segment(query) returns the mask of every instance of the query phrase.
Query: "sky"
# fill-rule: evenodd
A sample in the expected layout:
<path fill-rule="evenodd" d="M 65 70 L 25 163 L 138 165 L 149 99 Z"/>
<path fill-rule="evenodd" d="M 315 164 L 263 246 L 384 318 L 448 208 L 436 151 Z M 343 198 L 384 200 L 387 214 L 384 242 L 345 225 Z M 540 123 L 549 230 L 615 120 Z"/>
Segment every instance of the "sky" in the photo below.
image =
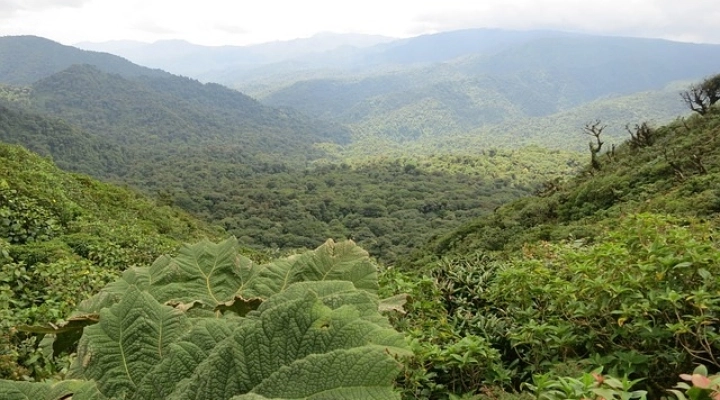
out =
<path fill-rule="evenodd" d="M 179 39 L 202 45 L 244 45 L 306 37 L 322 32 L 377 34 L 394 37 L 406 37 L 464 28 L 549 29 L 598 34 L 661 38 L 681 41 L 705 43 L 720 43 L 720 2 L 715 0 L 396 0 L 183 0 L 0 0 L 0 35 L 38 35 L 66 44 L 88 41 L 132 40 L 148 42 L 169 39 Z"/>

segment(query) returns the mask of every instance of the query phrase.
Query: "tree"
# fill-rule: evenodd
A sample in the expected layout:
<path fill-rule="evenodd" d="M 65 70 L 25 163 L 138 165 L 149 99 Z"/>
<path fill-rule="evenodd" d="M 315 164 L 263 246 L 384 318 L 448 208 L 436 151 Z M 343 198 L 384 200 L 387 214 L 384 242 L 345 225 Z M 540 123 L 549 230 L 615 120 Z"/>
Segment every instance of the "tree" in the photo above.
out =
<path fill-rule="evenodd" d="M 594 170 L 600 170 L 601 166 L 597 158 L 597 156 L 601 150 L 602 146 L 605 143 L 601 141 L 600 136 L 607 125 L 603 125 L 599 119 L 591 123 L 587 123 L 583 129 L 584 133 L 591 136 L 595 139 L 595 143 L 591 140 L 589 143 L 589 147 L 591 154 L 591 165 Z"/>
<path fill-rule="evenodd" d="M 680 93 L 681 97 L 691 110 L 703 115 L 710 111 L 711 107 L 720 100 L 720 74 L 708 78 L 698 84 L 691 85 L 688 90 Z"/>
<path fill-rule="evenodd" d="M 653 145 L 655 138 L 655 132 L 646 121 L 641 123 L 634 126 L 634 133 L 629 124 L 626 124 L 625 128 L 629 133 L 631 137 L 629 142 L 631 147 L 635 149 L 643 147 L 647 147 Z"/>

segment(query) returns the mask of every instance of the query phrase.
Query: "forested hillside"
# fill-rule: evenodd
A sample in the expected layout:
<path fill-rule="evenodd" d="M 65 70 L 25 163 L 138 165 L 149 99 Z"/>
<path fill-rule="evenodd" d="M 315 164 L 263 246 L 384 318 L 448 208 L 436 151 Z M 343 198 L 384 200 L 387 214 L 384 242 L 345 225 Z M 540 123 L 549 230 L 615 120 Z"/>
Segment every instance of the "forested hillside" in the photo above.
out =
<path fill-rule="evenodd" d="M 24 376 L 46 377 L 57 372 L 40 350 L 35 348 L 37 338 L 10 329 L 19 325 L 55 322 L 67 316 L 77 304 L 115 278 L 127 267 L 149 263 L 161 254 L 174 251 L 183 242 L 222 235 L 222 231 L 198 220 L 178 209 L 160 205 L 134 191 L 99 182 L 88 177 L 61 171 L 50 161 L 17 146 L 0 143 L 0 317 L 0 348 L 0 376 L 20 379 Z"/>
<path fill-rule="evenodd" d="M 0 38 L 0 82 L 15 85 L 28 85 L 40 79 L 47 77 L 77 64 L 88 64 L 93 65 L 108 73 L 119 74 L 126 77 L 148 76 L 161 77 L 169 77 L 170 73 L 139 66 L 119 57 L 108 54 L 81 50 L 77 48 L 60 44 L 44 38 L 33 36 L 7 36 Z"/>
<path fill-rule="evenodd" d="M 432 236 L 458 225 L 464 218 L 480 216 L 506 202 L 535 191 L 539 182 L 572 174 L 579 164 L 579 154 L 530 148 L 509 151 L 469 147 L 455 156 L 435 156 L 431 150 L 412 157 L 413 149 L 394 152 L 380 141 L 366 142 L 368 153 L 350 144 L 357 139 L 347 128 L 304 116 L 293 110 L 269 108 L 242 94 L 215 84 L 203 84 L 183 77 L 129 77 L 106 73 L 91 65 L 75 65 L 25 87 L 4 86 L 1 92 L 4 99 L 2 141 L 24 145 L 52 158 L 63 167 L 137 188 L 167 204 L 177 205 L 237 236 L 242 244 L 261 249 L 287 250 L 313 247 L 330 237 L 337 239 L 353 238 L 385 262 L 392 262 Z"/>
<path fill-rule="evenodd" d="M 122 169 L 130 156 L 127 150 L 86 132 L 59 119 L 43 117 L 38 114 L 26 111 L 12 104 L 4 105 L 0 102 L 0 142 L 23 145 L 32 151 L 46 157 L 51 157 L 60 168 L 67 171 L 80 172 L 97 176 L 105 176 Z"/>
<path fill-rule="evenodd" d="M 405 382 L 407 398 L 443 398 L 447 392 L 473 394 L 483 398 L 524 398 L 579 399 L 597 395 L 607 398 L 659 398 L 670 394 L 666 391 L 695 371 L 694 383 L 720 371 L 718 360 L 720 337 L 717 329 L 720 245 L 718 239 L 720 200 L 720 115 L 718 107 L 659 128 L 635 127 L 631 140 L 603 154 L 573 179 L 548 183 L 538 195 L 516 200 L 433 241 L 385 275 L 387 287 L 413 294 L 412 311 L 396 323 L 416 338 L 416 363 L 409 366 Z M 720 385 L 695 386 L 692 396 L 716 394 Z"/>
<path fill-rule="evenodd" d="M 66 120 L 86 130 L 104 136 L 106 140 L 131 146 L 161 148 L 168 144 L 175 145 L 225 144 L 236 147 L 247 153 L 273 153 L 282 154 L 307 152 L 312 154 L 312 145 L 319 142 L 344 143 L 349 142 L 349 132 L 345 128 L 305 117 L 293 111 L 268 108 L 242 94 L 215 84 L 204 84 L 181 77 L 154 78 L 142 77 L 130 79 L 102 72 L 93 67 L 76 65 L 33 84 L 30 94 L 30 102 L 37 110 Z"/>

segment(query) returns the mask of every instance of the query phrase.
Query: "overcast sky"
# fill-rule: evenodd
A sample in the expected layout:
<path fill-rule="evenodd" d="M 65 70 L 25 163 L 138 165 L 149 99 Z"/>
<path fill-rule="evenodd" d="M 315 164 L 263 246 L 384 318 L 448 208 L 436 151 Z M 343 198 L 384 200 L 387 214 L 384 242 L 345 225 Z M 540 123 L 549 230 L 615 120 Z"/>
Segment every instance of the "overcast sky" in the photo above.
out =
<path fill-rule="evenodd" d="M 403 37 L 463 28 L 552 29 L 604 34 L 663 38 L 691 42 L 720 43 L 720 0 L 424 0 L 220 0 L 0 0 L 0 36 L 27 34 L 43 36 L 68 45 L 82 41 L 102 41 L 128 39 L 149 42 L 165 39 L 183 39 L 197 44 L 212 45 L 242 45 L 310 36 L 319 32 L 361 33 Z"/>

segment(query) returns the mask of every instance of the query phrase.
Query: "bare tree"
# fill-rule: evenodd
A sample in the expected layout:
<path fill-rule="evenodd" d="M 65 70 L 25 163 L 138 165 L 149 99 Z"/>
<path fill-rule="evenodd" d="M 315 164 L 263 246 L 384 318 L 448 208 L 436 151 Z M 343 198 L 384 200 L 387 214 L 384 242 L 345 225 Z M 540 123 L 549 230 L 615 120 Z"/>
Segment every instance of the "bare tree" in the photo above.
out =
<path fill-rule="evenodd" d="M 655 138 L 654 135 L 654 131 L 646 121 L 641 124 L 636 124 L 632 130 L 628 124 L 625 126 L 626 130 L 630 133 L 631 137 L 630 142 L 629 141 L 631 147 L 636 149 L 638 148 L 650 146 L 654 143 Z"/>
<path fill-rule="evenodd" d="M 691 85 L 688 90 L 681 92 L 680 94 L 683 100 L 690 109 L 701 115 L 704 115 L 709 112 L 712 106 L 720 100 L 720 74 L 708 78 L 698 84 Z"/>
<path fill-rule="evenodd" d="M 599 119 L 591 123 L 588 123 L 584 126 L 583 130 L 586 135 L 592 136 L 595 140 L 593 143 L 592 139 L 589 143 L 589 147 L 591 154 L 591 165 L 594 170 L 600 170 L 601 166 L 598 160 L 597 156 L 601 150 L 604 143 L 600 137 L 603 131 L 606 127 L 606 125 L 603 125 Z"/>

